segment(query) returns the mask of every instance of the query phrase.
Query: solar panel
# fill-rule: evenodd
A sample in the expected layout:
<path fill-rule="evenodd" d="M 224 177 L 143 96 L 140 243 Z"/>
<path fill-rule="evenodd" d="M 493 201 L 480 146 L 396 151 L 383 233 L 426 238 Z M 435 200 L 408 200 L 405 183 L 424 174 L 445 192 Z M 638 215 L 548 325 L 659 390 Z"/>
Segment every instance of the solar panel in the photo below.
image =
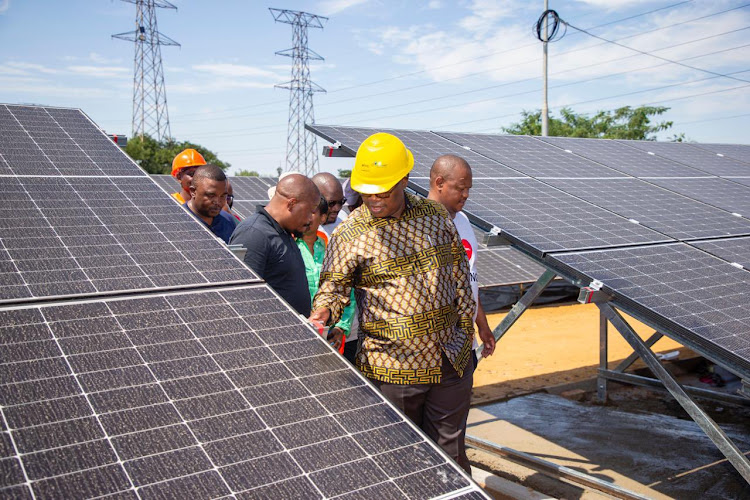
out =
<path fill-rule="evenodd" d="M 621 173 L 593 162 L 574 154 L 566 152 L 532 137 L 524 136 L 505 136 L 482 134 L 467 134 L 438 132 L 439 135 L 510 167 L 529 176 L 538 178 L 573 177 L 622 177 Z M 483 177 L 474 172 L 474 179 Z"/>
<path fill-rule="evenodd" d="M 179 191 L 181 187 L 177 180 L 170 175 L 160 174 L 151 174 L 150 176 L 163 190 L 169 194 Z"/>
<path fill-rule="evenodd" d="M 637 179 L 557 179 L 547 181 L 559 189 L 630 219 L 637 220 L 640 224 L 679 240 L 750 234 L 750 220 L 737 217 L 728 212 L 696 201 Z"/>
<path fill-rule="evenodd" d="M 315 498 L 386 491 L 412 498 L 480 492 L 461 470 L 388 404 L 368 382 L 263 284 L 211 291 L 153 294 L 141 297 L 80 301 L 57 305 L 1 309 L 0 410 L 2 417 L 3 496 L 90 497 L 119 494 L 166 498 L 216 498 L 245 492 L 248 498 Z M 340 465 L 354 472 L 342 480 Z"/>
<path fill-rule="evenodd" d="M 603 282 L 605 290 L 616 292 L 620 298 L 616 298 L 615 303 L 622 302 L 648 318 L 656 320 L 657 324 L 667 324 L 671 332 L 690 342 L 690 346 L 711 358 L 732 360 L 746 372 L 750 369 L 750 310 L 747 306 L 747 299 L 750 295 L 750 273 L 688 245 L 680 243 L 611 250 L 552 255 L 549 259 L 563 264 L 574 275 Z"/>
<path fill-rule="evenodd" d="M 750 188 L 726 179 L 716 178 L 704 178 L 700 179 L 688 178 L 680 179 L 651 179 L 650 182 L 707 204 L 741 215 L 750 216 Z"/>
<path fill-rule="evenodd" d="M 535 282 L 545 269 L 516 250 L 509 247 L 497 247 L 481 248 L 476 252 L 477 258 L 477 267 L 479 286 L 484 287 L 500 286 L 523 283 Z"/>
<path fill-rule="evenodd" d="M 750 145 L 734 144 L 715 144 L 703 143 L 697 144 L 691 143 L 691 145 L 737 160 L 750 164 Z"/>
<path fill-rule="evenodd" d="M 247 201 L 235 201 L 231 210 L 236 213 L 240 218 L 244 219 L 257 212 L 258 206 L 265 206 L 268 202 L 268 200 L 251 200 Z"/>
<path fill-rule="evenodd" d="M 540 137 L 543 141 L 586 158 L 590 159 L 626 174 L 637 177 L 670 177 L 703 176 L 707 175 L 705 172 L 688 167 L 684 165 L 646 152 L 639 149 L 633 148 L 614 140 L 600 139 L 595 140 L 580 138 L 558 137 Z"/>
<path fill-rule="evenodd" d="M 268 202 L 268 190 L 271 186 L 275 186 L 275 183 L 270 185 L 259 177 L 245 176 L 233 176 L 229 178 L 232 185 L 235 201 L 263 200 Z"/>
<path fill-rule="evenodd" d="M 157 187 L 149 177 L 20 177 L 5 177 L 0 185 L 0 197 L 3 201 L 0 218 L 0 280 L 4 285 L 0 290 L 0 303 L 82 294 L 94 294 L 226 283 L 258 279 L 254 273 L 228 251 L 218 239 Z"/>
<path fill-rule="evenodd" d="M 624 218 L 565 193 L 534 179 L 508 179 L 499 181 L 475 180 L 465 210 L 492 226 L 500 227 L 504 234 L 528 250 L 540 256 L 547 252 L 593 248 L 612 247 L 656 242 L 671 241 L 671 239 Z"/>
<path fill-rule="evenodd" d="M 728 177 L 727 179 L 733 182 L 741 184 L 746 186 L 750 186 L 750 177 Z"/>
<path fill-rule="evenodd" d="M 750 175 L 750 165 L 738 161 L 730 158 L 721 156 L 693 146 L 687 143 L 643 141 L 618 140 L 624 144 L 669 159 L 717 176 L 743 176 Z"/>
<path fill-rule="evenodd" d="M 105 176 L 145 176 L 146 174 L 131 161 L 124 152 L 80 110 L 10 105 L 0 104 L 0 174 L 57 176 L 70 175 Z"/>
<path fill-rule="evenodd" d="M 729 239 L 722 239 L 691 243 L 691 245 L 723 259 L 731 263 L 739 264 L 747 270 L 750 270 L 750 238 L 733 238 Z"/>
<path fill-rule="evenodd" d="M 308 128 L 330 142 L 339 142 L 354 156 L 362 141 L 376 132 L 387 132 L 399 137 L 412 152 L 414 156 L 415 164 L 409 179 L 422 178 L 428 178 L 430 169 L 435 159 L 444 154 L 454 154 L 462 157 L 468 161 L 472 168 L 474 178 L 494 178 L 525 177 L 520 173 L 462 147 L 431 132 L 423 131 L 387 129 L 378 129 L 343 127 L 332 127 L 320 125 L 307 126 Z"/>

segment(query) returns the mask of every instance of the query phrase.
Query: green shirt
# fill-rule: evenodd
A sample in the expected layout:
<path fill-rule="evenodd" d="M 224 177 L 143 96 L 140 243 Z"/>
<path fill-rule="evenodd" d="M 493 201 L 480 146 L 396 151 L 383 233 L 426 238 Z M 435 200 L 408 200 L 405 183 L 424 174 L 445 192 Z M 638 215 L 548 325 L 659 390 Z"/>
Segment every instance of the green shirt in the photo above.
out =
<path fill-rule="evenodd" d="M 325 253 L 325 244 L 322 238 L 318 237 L 313 245 L 314 251 L 311 255 L 309 245 L 301 238 L 297 238 L 296 242 L 303 258 L 311 301 L 318 290 L 319 284 L 319 279 L 323 264 Z M 354 296 L 352 291 L 349 304 L 344 310 L 340 319 L 334 326 L 342 329 L 346 337 L 348 338 L 355 308 L 355 303 Z"/>

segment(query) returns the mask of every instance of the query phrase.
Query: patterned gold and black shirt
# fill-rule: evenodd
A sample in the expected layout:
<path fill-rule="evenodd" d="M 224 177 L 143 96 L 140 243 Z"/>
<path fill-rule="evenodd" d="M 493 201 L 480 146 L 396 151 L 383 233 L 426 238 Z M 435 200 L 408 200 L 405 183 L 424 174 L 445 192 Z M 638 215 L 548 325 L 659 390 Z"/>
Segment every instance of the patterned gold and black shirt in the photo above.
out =
<path fill-rule="evenodd" d="M 441 379 L 441 356 L 443 352 L 461 376 L 471 356 L 474 303 L 470 286 L 468 260 L 452 221 L 444 207 L 435 202 L 406 194 L 406 209 L 399 218 L 374 218 L 364 205 L 355 211 L 336 229 L 330 240 L 320 278 L 320 288 L 314 299 L 313 310 L 324 307 L 331 311 L 330 324 L 335 324 L 347 304 L 353 287 L 358 307 L 362 342 L 356 364 L 366 376 L 383 382 L 399 384 L 424 384 L 439 383 Z"/>

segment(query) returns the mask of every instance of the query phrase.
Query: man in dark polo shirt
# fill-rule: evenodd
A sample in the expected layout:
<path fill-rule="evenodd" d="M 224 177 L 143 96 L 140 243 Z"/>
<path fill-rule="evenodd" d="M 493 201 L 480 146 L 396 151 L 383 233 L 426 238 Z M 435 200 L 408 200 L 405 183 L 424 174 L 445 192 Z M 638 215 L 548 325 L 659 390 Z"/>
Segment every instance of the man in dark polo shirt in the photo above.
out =
<path fill-rule="evenodd" d="M 217 236 L 227 243 L 236 226 L 236 221 L 231 215 L 222 209 L 226 202 L 228 181 L 225 174 L 221 168 L 215 165 L 205 165 L 198 168 L 193 175 L 190 187 L 191 198 L 183 205 L 197 218 L 201 221 Z"/>
<path fill-rule="evenodd" d="M 298 312 L 306 317 L 311 313 L 310 297 L 304 263 L 294 239 L 294 235 L 301 235 L 309 228 L 314 212 L 320 201 L 320 193 L 314 183 L 308 178 L 299 174 L 291 174 L 280 180 L 268 205 L 246 219 L 237 226 L 230 240 L 230 244 L 240 244 L 247 249 L 244 262 L 262 278 Z"/>

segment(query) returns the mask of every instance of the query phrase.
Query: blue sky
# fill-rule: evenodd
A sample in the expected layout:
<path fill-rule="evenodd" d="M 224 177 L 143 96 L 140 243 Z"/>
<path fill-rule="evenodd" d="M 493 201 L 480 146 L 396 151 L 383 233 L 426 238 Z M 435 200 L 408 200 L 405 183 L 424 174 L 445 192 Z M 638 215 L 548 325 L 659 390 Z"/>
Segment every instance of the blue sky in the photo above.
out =
<path fill-rule="evenodd" d="M 521 111 L 541 108 L 541 44 L 532 36 L 532 26 L 544 8 L 542 0 L 340 0 L 265 2 L 251 0 L 173 1 L 179 10 L 158 9 L 159 30 L 182 45 L 162 49 L 172 134 L 179 140 L 191 140 L 210 148 L 235 169 L 249 169 L 272 175 L 284 162 L 287 131 L 288 91 L 273 87 L 290 79 L 290 59 L 273 53 L 291 47 L 291 26 L 274 22 L 268 7 L 301 10 L 330 17 L 323 30 L 309 30 L 309 46 L 326 59 L 311 64 L 311 78 L 329 92 L 315 95 L 316 122 L 323 124 L 496 133 L 520 118 Z M 569 30 L 563 39 L 550 45 L 550 106 L 553 114 L 564 104 L 583 114 L 628 105 L 663 105 L 672 108 L 663 118 L 674 121 L 674 127 L 660 139 L 683 132 L 694 141 L 747 143 L 750 124 L 750 7 L 741 1 L 550 0 L 550 6 L 572 24 L 634 48 L 717 73 L 730 74 L 734 80 L 662 61 Z M 107 132 L 131 135 L 133 44 L 110 37 L 132 29 L 136 6 L 117 0 L 0 0 L 0 103 L 29 103 L 80 108 Z M 331 171 L 349 166 L 349 160 L 322 159 L 320 168 Z"/>

